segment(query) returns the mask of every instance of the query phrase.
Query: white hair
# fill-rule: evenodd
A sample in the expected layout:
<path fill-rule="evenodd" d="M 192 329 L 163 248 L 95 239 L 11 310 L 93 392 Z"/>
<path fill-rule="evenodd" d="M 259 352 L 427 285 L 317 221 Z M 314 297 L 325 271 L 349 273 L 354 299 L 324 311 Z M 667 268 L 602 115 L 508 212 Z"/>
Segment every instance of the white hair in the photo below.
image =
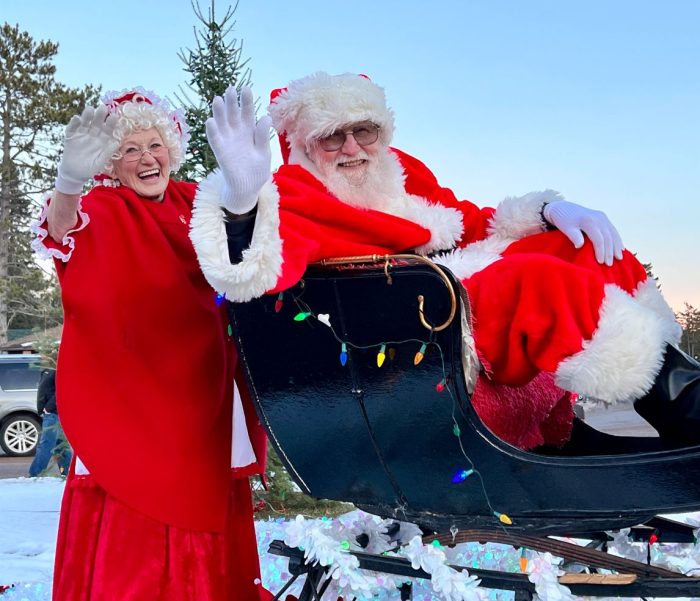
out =
<path fill-rule="evenodd" d="M 120 145 L 125 137 L 136 131 L 141 131 L 156 128 L 169 152 L 170 168 L 173 173 L 178 170 L 184 158 L 184 150 L 181 135 L 176 122 L 162 109 L 146 102 L 124 102 L 111 111 L 118 113 L 119 118 L 113 133 L 114 137 Z M 106 173 L 113 175 L 113 159 L 110 158 L 105 167 Z"/>

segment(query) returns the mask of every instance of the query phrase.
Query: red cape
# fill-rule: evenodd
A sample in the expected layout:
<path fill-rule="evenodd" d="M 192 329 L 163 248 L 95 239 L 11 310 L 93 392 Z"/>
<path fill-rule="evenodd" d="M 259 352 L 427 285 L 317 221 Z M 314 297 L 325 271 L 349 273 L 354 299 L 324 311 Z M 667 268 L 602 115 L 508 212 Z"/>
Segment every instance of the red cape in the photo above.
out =
<path fill-rule="evenodd" d="M 68 263 L 56 262 L 62 290 L 65 320 L 57 374 L 57 395 L 64 432 L 97 484 L 125 504 L 156 519 L 181 528 L 214 531 L 223 529 L 230 485 L 232 386 L 236 363 L 235 347 L 227 336 L 227 322 L 222 308 L 215 305 L 214 293 L 201 274 L 188 234 L 195 185 L 181 182 L 170 182 L 162 203 L 146 201 L 127 188 L 97 187 L 82 199 L 82 208 L 91 222 L 75 235 L 76 247 Z M 247 410 L 252 437 L 258 452 L 264 441 L 253 412 Z"/>

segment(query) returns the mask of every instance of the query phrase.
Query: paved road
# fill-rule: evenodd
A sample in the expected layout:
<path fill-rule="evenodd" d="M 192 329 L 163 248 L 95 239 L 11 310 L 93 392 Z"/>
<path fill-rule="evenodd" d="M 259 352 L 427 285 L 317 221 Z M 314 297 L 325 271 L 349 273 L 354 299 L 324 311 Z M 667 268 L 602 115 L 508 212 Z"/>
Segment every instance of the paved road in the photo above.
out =
<path fill-rule="evenodd" d="M 585 421 L 590 425 L 602 431 L 616 435 L 639 436 L 657 436 L 656 431 L 634 411 L 632 404 L 619 404 L 612 406 L 607 406 L 597 405 L 593 407 L 586 407 L 585 412 Z"/>
<path fill-rule="evenodd" d="M 0 449 L 0 479 L 28 476 L 29 467 L 33 460 L 33 456 L 27 457 L 14 457 L 6 456 Z M 57 476 L 59 473 L 55 461 L 50 462 L 49 468 L 45 475 L 52 476 Z"/>
<path fill-rule="evenodd" d="M 11 457 L 4 455 L 0 450 L 0 479 L 9 478 L 13 478 L 23 476 L 27 476 L 29 467 L 32 461 L 33 457 Z"/>

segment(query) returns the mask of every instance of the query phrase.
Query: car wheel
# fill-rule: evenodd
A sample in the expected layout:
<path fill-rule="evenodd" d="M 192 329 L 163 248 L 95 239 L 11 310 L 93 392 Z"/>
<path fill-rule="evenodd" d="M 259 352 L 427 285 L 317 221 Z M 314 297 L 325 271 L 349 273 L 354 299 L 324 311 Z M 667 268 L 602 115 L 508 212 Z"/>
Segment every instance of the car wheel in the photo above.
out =
<path fill-rule="evenodd" d="M 6 455 L 13 456 L 27 456 L 32 455 L 35 451 L 38 443 L 40 432 L 40 422 L 34 417 L 27 415 L 18 415 L 10 417 L 5 421 L 0 429 L 0 446 Z"/>

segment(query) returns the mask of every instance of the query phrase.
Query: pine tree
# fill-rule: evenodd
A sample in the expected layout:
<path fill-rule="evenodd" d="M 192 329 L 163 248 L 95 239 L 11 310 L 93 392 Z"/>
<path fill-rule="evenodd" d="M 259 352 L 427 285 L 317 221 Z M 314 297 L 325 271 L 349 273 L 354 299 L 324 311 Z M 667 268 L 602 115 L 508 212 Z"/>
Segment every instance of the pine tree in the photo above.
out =
<path fill-rule="evenodd" d="M 192 7 L 202 26 L 200 30 L 194 29 L 196 49 L 181 50 L 178 55 L 184 64 L 184 71 L 190 74 L 186 89 L 180 87 L 181 95 L 176 95 L 179 104 L 185 106 L 186 119 L 191 129 L 191 137 L 186 159 L 177 175 L 183 179 L 198 182 L 216 167 L 216 161 L 206 139 L 205 123 L 211 112 L 211 104 L 215 96 L 222 96 L 230 85 L 234 85 L 237 89 L 250 84 L 251 72 L 247 66 L 249 59 L 242 59 L 243 44 L 231 36 L 237 21 L 232 20 L 239 2 L 229 7 L 223 18 L 217 19 L 215 9 L 215 0 L 211 0 L 211 5 L 205 17 L 197 1 L 192 0 Z"/>
<path fill-rule="evenodd" d="M 643 266 L 647 274 L 648 278 L 656 282 L 656 286 L 660 289 L 660 285 L 658 279 L 658 277 L 654 275 L 653 270 L 653 266 L 651 262 L 649 263 L 642 263 Z"/>
<path fill-rule="evenodd" d="M 229 7 L 221 20 L 216 17 L 215 0 L 212 0 L 206 16 L 196 0 L 191 0 L 192 8 L 201 25 L 201 30 L 194 29 L 196 49 L 181 50 L 178 56 L 185 65 L 184 69 L 190 76 L 187 82 L 187 89 L 180 88 L 181 94 L 176 96 L 179 105 L 183 105 L 191 135 L 186 159 L 177 175 L 181 179 L 198 182 L 216 167 L 216 160 L 206 140 L 205 123 L 211 114 L 211 105 L 215 96 L 222 96 L 230 85 L 235 86 L 238 90 L 251 83 L 251 72 L 248 66 L 249 59 L 243 59 L 243 43 L 231 36 L 236 23 L 233 18 L 239 2 Z M 348 505 L 327 501 L 316 501 L 300 492 L 291 479 L 271 445 L 268 445 L 267 490 L 260 486 L 254 486 L 255 497 L 265 515 L 304 513 L 315 515 L 332 514 L 347 510 Z"/>
<path fill-rule="evenodd" d="M 35 42 L 29 33 L 20 30 L 18 25 L 4 23 L 0 28 L 0 340 L 6 341 L 9 328 L 32 328 L 53 325 L 61 318 L 56 287 L 35 263 L 31 254 L 29 224 L 43 193 L 51 189 L 63 127 L 73 114 L 78 113 L 86 103 L 96 99 L 99 91 L 90 86 L 80 89 L 69 88 L 55 80 L 55 66 L 51 63 L 58 51 L 58 45 L 50 41 Z"/>

